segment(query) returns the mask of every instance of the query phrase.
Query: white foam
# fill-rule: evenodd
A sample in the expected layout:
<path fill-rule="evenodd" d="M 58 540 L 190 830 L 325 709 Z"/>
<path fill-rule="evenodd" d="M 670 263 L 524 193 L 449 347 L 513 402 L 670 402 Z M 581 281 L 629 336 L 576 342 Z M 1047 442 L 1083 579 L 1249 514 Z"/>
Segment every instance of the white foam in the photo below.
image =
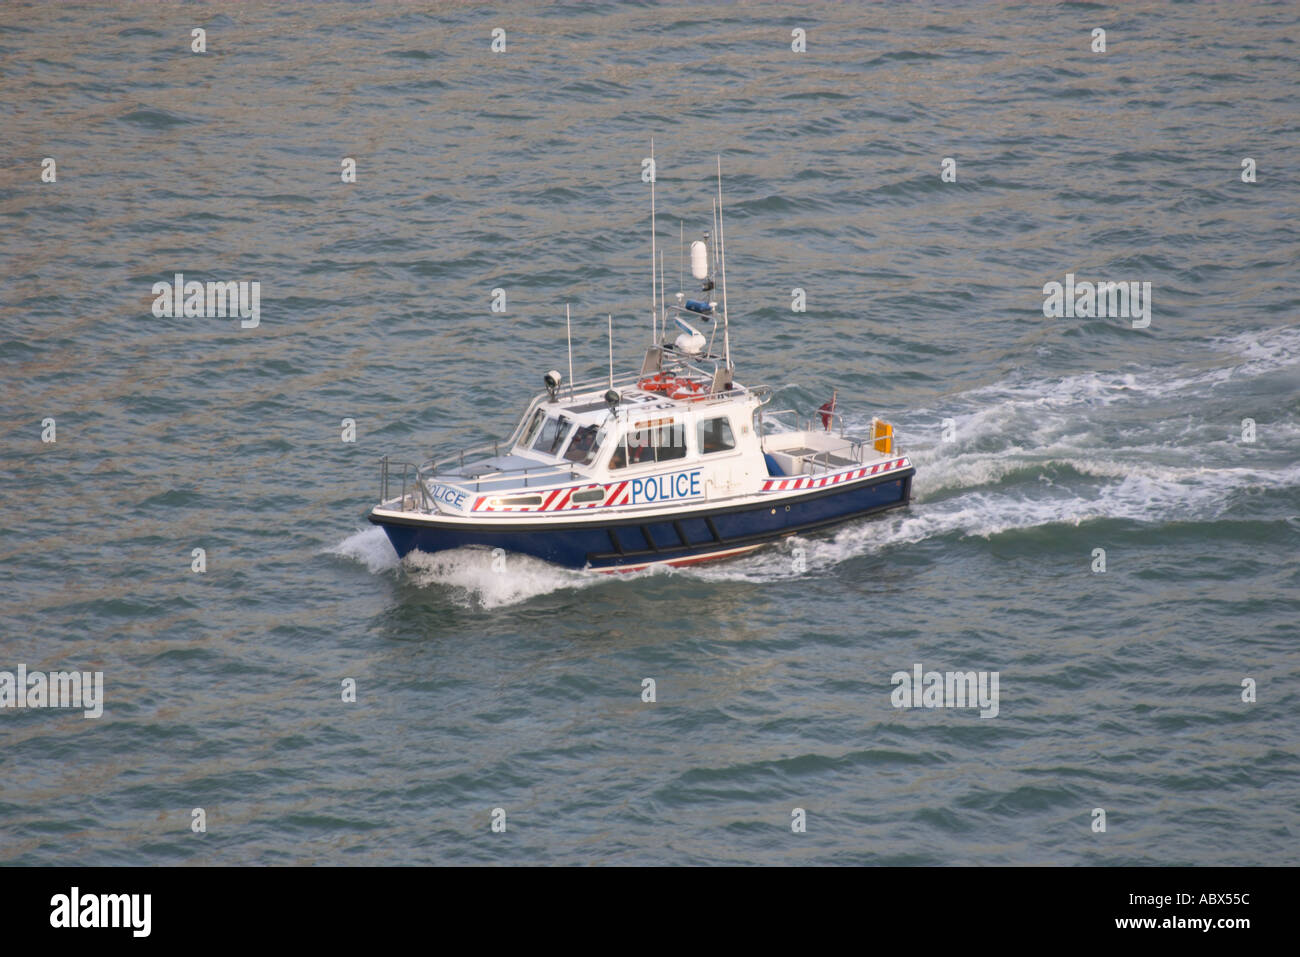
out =
<path fill-rule="evenodd" d="M 358 530 L 333 547 L 323 550 L 328 554 L 336 555 L 362 563 L 373 573 L 397 568 L 400 560 L 382 528 L 374 525 Z"/>
<path fill-rule="evenodd" d="M 1104 461 L 1069 462 L 1083 474 L 1110 479 L 1097 487 L 1087 482 L 1082 495 L 1045 480 L 1038 487 L 970 491 L 944 501 L 849 524 L 829 538 L 792 539 L 749 556 L 716 566 L 693 566 L 680 572 L 707 580 L 761 582 L 821 574 L 829 567 L 859 556 L 946 535 L 986 539 L 1009 531 L 1055 525 L 1080 525 L 1091 520 L 1111 519 L 1148 522 L 1215 518 L 1228 508 L 1228 493 L 1252 487 L 1300 486 L 1300 466 L 1285 469 L 1141 467 Z M 802 572 L 796 566 L 793 548 L 804 548 Z"/>
<path fill-rule="evenodd" d="M 525 555 L 506 553 L 498 561 L 490 550 L 479 548 L 456 549 L 430 554 L 417 551 L 400 560 L 382 528 L 372 526 L 358 531 L 323 552 L 358 562 L 375 574 L 401 569 L 410 582 L 420 587 L 445 589 L 452 600 L 461 606 L 491 608 L 514 604 L 565 588 L 583 588 L 614 577 L 593 572 L 565 569 Z M 617 578 L 637 577 L 635 573 Z"/>
<path fill-rule="evenodd" d="M 412 552 L 403 561 L 404 570 L 412 583 L 418 586 L 447 589 L 450 599 L 465 607 L 493 608 L 515 604 L 563 589 L 581 589 L 608 580 L 607 576 L 594 572 L 566 569 L 526 555 L 502 552 L 497 556 L 487 548 L 463 548 L 434 553 Z"/>
<path fill-rule="evenodd" d="M 1227 337 L 1217 337 L 1210 340 L 1211 347 L 1221 351 L 1231 352 L 1247 360 L 1243 365 L 1243 370 L 1253 374 L 1261 374 L 1289 366 L 1300 364 L 1300 326 L 1285 326 L 1261 331 L 1250 331 Z"/>
<path fill-rule="evenodd" d="M 796 536 L 771 544 L 739 558 L 671 569 L 672 573 L 707 581 L 764 583 L 782 579 L 801 578 L 814 564 L 809 557 L 810 541 Z M 798 556 L 798 550 L 802 550 L 802 556 Z"/>
<path fill-rule="evenodd" d="M 1049 437 L 1065 422 L 1077 423 L 1086 409 L 1093 411 L 1121 403 L 1170 397 L 1203 398 L 1224 382 L 1245 377 L 1256 377 L 1300 364 L 1300 327 L 1286 326 L 1208 340 L 1204 367 L 1189 371 L 1189 367 L 1146 370 L 1140 373 L 1116 371 L 1106 372 L 1090 371 L 1057 378 L 1028 378 L 1016 372 L 1002 381 L 946 397 L 943 407 L 910 410 L 896 419 L 904 438 L 909 433 L 938 435 L 943 419 L 952 419 L 960 442 L 1013 429 L 1023 441 Z M 869 418 L 864 415 L 849 415 L 849 426 L 863 430 Z M 1225 362 L 1221 357 L 1225 351 L 1243 361 Z"/>

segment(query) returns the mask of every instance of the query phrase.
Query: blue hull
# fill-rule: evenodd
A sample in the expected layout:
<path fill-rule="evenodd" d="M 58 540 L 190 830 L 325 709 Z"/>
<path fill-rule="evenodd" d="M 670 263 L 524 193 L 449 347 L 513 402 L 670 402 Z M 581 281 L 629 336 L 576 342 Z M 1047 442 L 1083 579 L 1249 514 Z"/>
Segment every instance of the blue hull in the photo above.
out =
<path fill-rule="evenodd" d="M 909 503 L 913 470 L 908 471 L 879 482 L 786 497 L 774 496 L 758 505 L 734 506 L 674 519 L 612 519 L 608 523 L 579 527 L 541 527 L 535 522 L 506 521 L 470 528 L 414 519 L 377 518 L 372 512 L 369 521 L 383 527 L 399 557 L 416 550 L 428 553 L 470 546 L 497 548 L 528 555 L 569 568 L 611 569 L 655 562 L 683 561 L 698 556 L 774 541 L 789 535 L 820 530 L 856 518 L 905 505 Z"/>

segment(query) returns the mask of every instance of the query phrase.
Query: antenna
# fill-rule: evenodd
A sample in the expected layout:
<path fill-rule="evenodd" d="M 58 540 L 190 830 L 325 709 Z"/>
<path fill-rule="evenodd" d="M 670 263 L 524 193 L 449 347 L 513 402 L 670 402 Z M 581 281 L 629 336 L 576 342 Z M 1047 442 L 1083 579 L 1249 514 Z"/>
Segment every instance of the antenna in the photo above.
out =
<path fill-rule="evenodd" d="M 683 221 L 679 219 L 679 290 L 685 290 L 684 279 L 684 225 Z"/>
<path fill-rule="evenodd" d="M 566 334 L 568 342 L 569 388 L 570 397 L 573 398 L 574 390 L 572 350 L 571 329 L 570 306 L 566 301 Z"/>
<path fill-rule="evenodd" d="M 716 202 L 711 202 L 711 212 L 713 224 L 713 228 L 712 237 L 718 237 L 719 233 L 718 226 L 718 210 Z M 714 271 L 716 273 L 718 266 L 718 253 L 717 244 L 714 242 L 712 251 Z"/>
<path fill-rule="evenodd" d="M 731 361 L 730 357 L 725 269 L 725 244 L 722 221 L 722 189 L 720 153 L 717 157 L 718 194 L 717 205 L 718 227 L 718 250 L 721 261 L 721 273 L 723 300 L 724 358 L 727 368 L 731 370 Z"/>
<path fill-rule="evenodd" d="M 654 158 L 654 142 L 652 137 L 651 142 L 651 173 L 652 227 L 651 237 L 652 243 L 652 341 L 650 345 L 654 346 L 657 342 L 658 332 L 658 305 L 656 301 L 656 246 L 655 223 L 655 182 L 657 178 L 657 168 Z"/>
<path fill-rule="evenodd" d="M 664 280 L 663 253 L 660 253 L 659 274 L 659 299 L 661 315 L 661 325 L 666 329 L 666 302 L 664 294 Z"/>
<path fill-rule="evenodd" d="M 608 327 L 609 349 L 609 388 L 613 389 L 613 361 L 612 348 L 613 344 L 612 333 L 612 314 L 608 314 Z"/>

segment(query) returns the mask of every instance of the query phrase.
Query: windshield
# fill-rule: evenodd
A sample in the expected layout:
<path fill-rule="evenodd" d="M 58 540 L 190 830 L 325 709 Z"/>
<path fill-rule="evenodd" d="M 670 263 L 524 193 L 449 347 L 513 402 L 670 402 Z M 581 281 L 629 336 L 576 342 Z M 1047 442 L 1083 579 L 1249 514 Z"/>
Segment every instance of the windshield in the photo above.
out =
<path fill-rule="evenodd" d="M 583 465 L 589 465 L 595 460 L 605 439 L 605 430 L 601 427 L 594 424 L 577 428 L 571 441 L 564 454 L 565 459 Z"/>
<path fill-rule="evenodd" d="M 546 418 L 531 446 L 533 451 L 553 456 L 558 454 L 572 426 L 571 420 L 564 416 L 551 416 Z"/>
<path fill-rule="evenodd" d="M 529 448 L 536 437 L 537 433 L 545 419 L 545 412 L 539 409 L 534 414 L 521 434 L 518 445 L 523 448 Z"/>

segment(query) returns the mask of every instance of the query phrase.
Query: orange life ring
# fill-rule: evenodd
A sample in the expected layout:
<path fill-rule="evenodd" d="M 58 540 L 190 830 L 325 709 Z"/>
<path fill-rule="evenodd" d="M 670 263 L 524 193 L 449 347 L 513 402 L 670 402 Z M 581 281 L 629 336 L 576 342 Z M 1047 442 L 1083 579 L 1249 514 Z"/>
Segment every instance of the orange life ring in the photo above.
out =
<path fill-rule="evenodd" d="M 680 400 L 698 401 L 708 397 L 708 388 L 703 384 L 687 379 L 678 379 L 675 384 L 676 391 L 671 392 L 670 398 Z"/>
<path fill-rule="evenodd" d="M 655 392 L 669 392 L 675 385 L 675 381 L 672 376 L 661 373 L 656 373 L 654 375 L 641 380 L 637 384 L 638 388 L 644 391 Z"/>

